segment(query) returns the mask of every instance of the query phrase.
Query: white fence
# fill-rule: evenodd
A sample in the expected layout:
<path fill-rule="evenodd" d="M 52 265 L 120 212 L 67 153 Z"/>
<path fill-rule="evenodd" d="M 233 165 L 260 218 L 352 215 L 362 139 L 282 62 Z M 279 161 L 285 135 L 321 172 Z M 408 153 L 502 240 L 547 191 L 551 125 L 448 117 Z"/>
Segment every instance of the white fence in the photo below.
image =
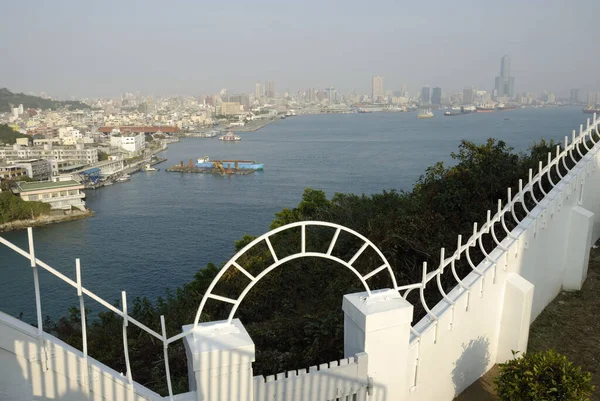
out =
<path fill-rule="evenodd" d="M 364 353 L 359 353 L 354 357 L 315 366 L 305 369 L 264 377 L 260 376 L 254 377 L 254 401 L 280 400 L 287 401 L 321 400 L 326 401 L 334 400 L 345 401 L 366 401 L 369 386 L 367 372 L 368 356 Z"/>
<path fill-rule="evenodd" d="M 126 367 L 125 378 L 129 392 L 140 385 L 134 383 L 129 358 L 127 332 L 128 324 L 133 324 L 162 343 L 169 399 L 175 399 L 172 391 L 167 347 L 176 340 L 185 339 L 186 346 L 203 353 L 204 342 L 189 346 L 199 332 L 201 337 L 206 325 L 198 321 L 207 298 L 233 304 L 233 309 L 225 325 L 232 325 L 234 313 L 245 295 L 261 277 L 287 261 L 299 257 L 319 257 L 336 261 L 354 272 L 365 287 L 366 293 L 348 295 L 344 298 L 346 355 L 357 355 L 357 359 L 311 372 L 251 380 L 251 363 L 254 359 L 254 350 L 250 338 L 244 338 L 247 351 L 238 367 L 218 368 L 214 372 L 230 372 L 218 379 L 231 386 L 237 386 L 236 377 L 250 377 L 243 400 L 259 399 L 296 400 L 295 390 L 309 391 L 310 399 L 364 399 L 366 377 L 372 377 L 370 400 L 450 400 L 489 369 L 495 363 L 507 360 L 511 349 L 526 351 L 529 324 L 562 289 L 579 289 L 586 275 L 589 249 L 592 241 L 600 236 L 600 182 L 598 121 L 595 114 L 593 121 L 576 133 L 544 163 L 540 162 L 538 172 L 530 171 L 527 183 L 519 182 L 519 191 L 514 195 L 508 189 L 508 203 L 503 206 L 499 200 L 497 213 L 488 212 L 487 221 L 479 228 L 475 223 L 472 237 L 464 241 L 459 235 L 457 250 L 449 257 L 442 248 L 440 265 L 430 272 L 424 264 L 422 281 L 399 286 L 385 257 L 368 239 L 347 228 L 325 222 L 302 222 L 283 227 L 262 236 L 238 253 L 225 267 L 234 266 L 252 281 L 236 300 L 211 293 L 222 272 L 209 288 L 198 310 L 194 323 L 175 336 L 167 338 L 164 319 L 161 315 L 161 334 L 128 316 L 127 297 L 123 291 L 121 310 L 83 286 L 79 259 L 74 262 L 75 281 L 35 257 L 32 229 L 28 229 L 29 249 L 23 250 L 0 237 L 0 242 L 30 260 L 34 280 L 37 317 L 37 362 L 47 353 L 48 342 L 59 344 L 58 340 L 44 333 L 38 273 L 40 267 L 72 287 L 79 297 L 83 347 L 80 355 L 84 367 L 79 380 L 85 394 L 89 394 L 89 378 L 93 373 L 88 362 L 84 297 L 89 297 L 122 318 L 123 349 Z M 237 263 L 238 258 L 260 240 L 266 243 L 275 263 L 259 275 L 253 276 Z M 268 238 L 275 233 L 294 227 L 301 228 L 301 252 L 280 260 Z M 329 226 L 336 229 L 327 253 L 306 252 L 306 227 L 311 225 Z M 343 230 L 363 240 L 363 245 L 349 262 L 331 256 L 337 236 Z M 365 275 L 360 275 L 352 265 L 367 247 L 372 247 L 381 257 L 381 265 Z M 393 288 L 385 292 L 372 291 L 366 283 L 369 278 L 381 272 L 392 274 Z M 412 326 L 413 307 L 405 300 L 412 291 L 417 291 L 427 316 Z M 215 348 L 221 355 L 235 349 L 243 328 L 239 322 L 236 331 L 223 331 L 229 338 Z M 205 392 L 207 388 L 200 382 L 189 384 L 198 390 L 191 395 L 196 399 L 223 399 Z M 439 290 L 442 301 L 433 307 L 427 304 L 425 293 L 428 287 Z M 467 260 L 473 272 L 462 280 L 455 269 L 458 260 Z M 459 283 L 452 291 L 445 292 L 440 279 L 444 273 L 452 275 Z M 474 264 L 470 254 L 474 247 L 486 255 L 482 263 Z M 484 238 L 493 239 L 494 249 L 486 250 Z M 202 366 L 196 366 L 197 378 L 203 378 Z M 361 352 L 368 354 L 368 364 L 360 358 Z M 518 208 L 525 210 L 525 217 L 519 218 Z M 8 329 L 0 323 L 0 336 Z M 327 383 L 326 389 L 319 389 L 319 383 Z M 219 330 L 213 330 L 211 336 L 219 336 Z"/>

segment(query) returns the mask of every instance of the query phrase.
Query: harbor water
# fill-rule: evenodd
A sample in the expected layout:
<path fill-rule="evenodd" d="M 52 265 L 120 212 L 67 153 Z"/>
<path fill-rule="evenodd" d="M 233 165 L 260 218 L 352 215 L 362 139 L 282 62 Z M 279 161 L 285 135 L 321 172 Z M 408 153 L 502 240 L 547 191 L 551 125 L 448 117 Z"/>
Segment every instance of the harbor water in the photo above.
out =
<path fill-rule="evenodd" d="M 122 290 L 126 290 L 129 298 L 144 296 L 154 299 L 165 294 L 165 288 L 174 289 L 193 279 L 194 273 L 210 262 L 220 265 L 233 255 L 233 242 L 246 234 L 259 235 L 267 231 L 275 213 L 283 208 L 297 205 L 305 188 L 322 189 L 330 198 L 335 192 L 372 194 L 387 189 L 408 190 L 427 167 L 438 161 L 452 162 L 450 153 L 456 150 L 462 138 L 481 143 L 490 137 L 503 140 L 518 150 L 526 150 L 533 142 L 543 138 L 561 141 L 591 115 L 583 115 L 580 108 L 559 107 L 464 115 L 447 119 L 440 110 L 433 119 L 418 120 L 415 113 L 382 113 L 298 116 L 275 122 L 256 132 L 240 133 L 240 142 L 226 142 L 213 138 L 190 138 L 171 145 L 161 156 L 169 158 L 157 172 L 141 172 L 133 175 L 130 181 L 87 192 L 87 206 L 95 212 L 94 217 L 34 229 L 36 256 L 75 280 L 75 258 L 81 258 L 83 285 L 109 301 L 120 299 Z M 26 322 L 35 322 L 35 304 L 32 272 L 27 259 L 0 245 L 0 310 L 15 315 L 21 314 Z M 164 168 L 204 156 L 214 159 L 243 159 L 264 163 L 264 170 L 245 176 L 223 176 L 208 174 L 167 173 Z M 76 289 L 42 271 L 40 275 L 43 313 L 55 318 L 67 314 L 68 307 L 77 305 Z M 27 248 L 26 231 L 0 234 L 23 248 Z M 102 310 L 96 304 L 88 303 L 95 313 Z"/>

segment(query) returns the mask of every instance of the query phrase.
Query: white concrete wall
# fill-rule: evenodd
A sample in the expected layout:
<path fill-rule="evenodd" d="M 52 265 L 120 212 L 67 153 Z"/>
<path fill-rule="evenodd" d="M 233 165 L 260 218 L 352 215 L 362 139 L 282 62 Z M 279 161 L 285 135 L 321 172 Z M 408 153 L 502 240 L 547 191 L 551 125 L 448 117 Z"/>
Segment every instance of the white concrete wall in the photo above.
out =
<path fill-rule="evenodd" d="M 494 365 L 511 358 L 511 350 L 526 351 L 529 325 L 561 291 L 579 289 L 586 275 L 590 247 L 600 234 L 600 171 L 596 147 L 548 195 L 523 223 L 511 232 L 517 239 L 506 238 L 501 244 L 507 251 L 497 248 L 490 254 L 495 264 L 484 261 L 476 267 L 485 273 L 480 277 L 473 271 L 464 282 L 471 287 L 469 292 L 458 286 L 448 295 L 455 305 L 442 301 L 431 310 L 439 318 L 437 322 L 427 317 L 413 326 L 420 336 L 413 335 L 409 348 L 408 371 L 410 384 L 405 399 L 413 401 L 450 400 L 465 389 Z M 429 285 L 436 286 L 433 280 Z"/>
<path fill-rule="evenodd" d="M 161 396 L 134 382 L 133 388 L 130 389 L 126 378 L 117 372 L 91 358 L 87 362 L 89 374 L 86 373 L 86 364 L 81 352 L 45 333 L 41 354 L 37 334 L 37 329 L 21 321 L 0 312 L 0 400 L 20 401 L 41 400 L 114 400 L 143 401 L 164 400 Z M 182 399 L 192 400 L 190 393 L 186 393 Z"/>

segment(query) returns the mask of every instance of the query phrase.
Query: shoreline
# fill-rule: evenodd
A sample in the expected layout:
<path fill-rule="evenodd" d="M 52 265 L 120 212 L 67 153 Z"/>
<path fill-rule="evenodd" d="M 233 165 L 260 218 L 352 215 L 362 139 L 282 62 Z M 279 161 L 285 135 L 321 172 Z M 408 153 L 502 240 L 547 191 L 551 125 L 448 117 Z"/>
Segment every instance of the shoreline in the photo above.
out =
<path fill-rule="evenodd" d="M 12 231 L 23 230 L 29 227 L 39 227 L 69 221 L 77 220 L 93 216 L 94 212 L 88 209 L 85 211 L 76 211 L 66 215 L 46 215 L 40 216 L 34 219 L 18 220 L 6 223 L 0 224 L 0 232 L 8 232 Z"/>

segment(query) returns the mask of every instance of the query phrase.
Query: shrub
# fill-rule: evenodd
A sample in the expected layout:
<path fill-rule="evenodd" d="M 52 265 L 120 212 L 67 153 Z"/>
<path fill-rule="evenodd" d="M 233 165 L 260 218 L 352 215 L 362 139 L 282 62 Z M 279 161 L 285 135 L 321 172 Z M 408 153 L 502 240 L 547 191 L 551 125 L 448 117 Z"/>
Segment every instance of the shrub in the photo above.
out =
<path fill-rule="evenodd" d="M 589 397 L 595 388 L 591 384 L 591 374 L 582 372 L 581 367 L 577 367 L 564 356 L 551 349 L 550 351 L 526 354 L 521 358 L 517 358 L 500 365 L 500 374 L 495 380 L 498 395 L 502 401 L 551 401 L 555 400 L 568 401 L 589 401 Z M 513 351 L 515 357 L 518 353 Z"/>

